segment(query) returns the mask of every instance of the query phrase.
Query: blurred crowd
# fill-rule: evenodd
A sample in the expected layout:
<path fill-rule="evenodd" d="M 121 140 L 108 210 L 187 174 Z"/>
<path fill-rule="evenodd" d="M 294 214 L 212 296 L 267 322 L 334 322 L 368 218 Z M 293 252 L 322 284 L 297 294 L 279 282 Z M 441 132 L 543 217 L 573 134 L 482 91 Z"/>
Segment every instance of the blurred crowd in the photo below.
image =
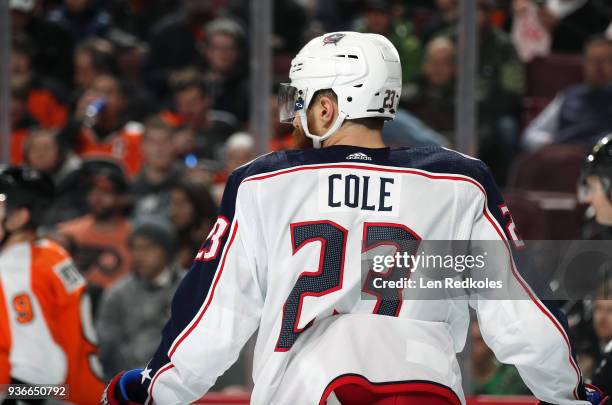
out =
<path fill-rule="evenodd" d="M 8 0 L 11 13 L 11 163 L 28 165 L 51 175 L 59 192 L 45 219 L 45 233 L 66 247 L 89 282 L 100 339 L 101 358 L 107 375 L 144 365 L 156 347 L 173 292 L 215 220 L 217 206 L 229 172 L 256 157 L 256 150 L 293 149 L 292 126 L 278 123 L 275 92 L 286 78 L 291 57 L 311 38 L 329 31 L 353 30 L 387 35 L 399 51 L 403 70 L 403 89 L 397 119 L 384 127 L 384 137 L 390 146 L 454 145 L 459 13 L 457 0 L 279 0 L 274 2 L 273 67 L 274 84 L 269 102 L 273 126 L 269 146 L 257 145 L 258 138 L 249 133 L 249 81 L 258 79 L 249 77 L 249 2 L 245 0 Z M 576 200 L 574 190 L 585 151 L 612 128 L 612 0 L 478 0 L 478 156 L 488 164 L 507 195 L 507 200 L 526 239 L 610 238 L 610 230 L 584 223 L 584 207 Z M 528 392 L 514 371 L 498 364 L 473 330 L 474 362 L 480 366 L 473 385 L 476 393 L 517 394 Z M 593 304 L 581 312 L 580 322 L 588 322 L 596 347 L 612 339 L 612 310 L 609 304 Z M 246 381 L 242 363 L 220 386 Z M 597 364 L 598 350 L 584 351 Z"/>

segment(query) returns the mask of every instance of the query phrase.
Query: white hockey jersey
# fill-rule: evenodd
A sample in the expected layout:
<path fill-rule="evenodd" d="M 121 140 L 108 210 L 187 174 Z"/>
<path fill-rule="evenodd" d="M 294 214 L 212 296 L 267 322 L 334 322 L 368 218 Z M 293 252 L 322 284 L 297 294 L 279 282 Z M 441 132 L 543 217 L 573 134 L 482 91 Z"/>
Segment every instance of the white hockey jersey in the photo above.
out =
<path fill-rule="evenodd" d="M 496 276 L 522 293 L 524 300 L 488 300 L 470 296 L 469 300 L 387 300 L 362 298 L 361 255 L 367 246 L 393 243 L 396 239 L 447 240 L 500 240 L 505 249 L 516 236 L 513 221 L 484 163 L 439 147 L 407 149 L 371 149 L 348 146 L 333 146 L 325 149 L 278 152 L 266 155 L 234 171 L 226 186 L 219 218 L 174 297 L 171 316 L 158 351 L 143 372 L 140 399 L 157 404 L 185 404 L 200 398 L 235 360 L 246 341 L 258 329 L 253 374 L 255 385 L 251 403 L 265 405 L 338 403 L 332 391 L 345 382 L 366 381 L 370 384 L 409 384 L 415 381 L 430 381 L 445 389 L 461 403 L 465 403 L 459 368 L 454 354 L 464 347 L 468 328 L 470 304 L 476 311 L 483 336 L 500 361 L 516 365 L 525 382 L 540 400 L 557 404 L 586 404 L 582 381 L 560 313 L 539 300 L 515 269 L 508 249 Z"/>

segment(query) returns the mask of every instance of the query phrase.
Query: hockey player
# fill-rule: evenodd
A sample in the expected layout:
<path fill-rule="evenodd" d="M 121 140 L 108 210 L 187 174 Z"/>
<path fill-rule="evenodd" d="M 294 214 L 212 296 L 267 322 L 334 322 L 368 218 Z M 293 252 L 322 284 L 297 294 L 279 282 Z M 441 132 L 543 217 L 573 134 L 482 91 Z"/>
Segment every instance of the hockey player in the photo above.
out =
<path fill-rule="evenodd" d="M 0 171 L 0 384 L 69 384 L 69 402 L 86 405 L 97 403 L 104 388 L 97 359 L 96 336 L 90 316 L 91 309 L 83 278 L 74 266 L 69 255 L 57 244 L 45 239 L 37 239 L 36 230 L 53 198 L 53 184 L 50 178 L 28 167 L 8 167 Z"/>
<path fill-rule="evenodd" d="M 582 173 L 581 196 L 584 202 L 589 203 L 594 210 L 596 223 L 606 226 L 612 226 L 612 133 L 600 140 L 586 157 Z M 612 396 L 612 340 L 603 345 L 603 359 L 593 375 L 593 383 L 597 385 L 608 394 Z M 609 309 L 612 298 L 602 294 L 595 303 L 594 315 L 595 319 L 610 317 Z"/>
<path fill-rule="evenodd" d="M 289 75 L 292 82 L 281 89 L 281 119 L 292 123 L 312 141 L 314 149 L 271 153 L 235 170 L 226 185 L 219 218 L 174 297 L 171 315 L 155 357 L 142 369 L 119 373 L 107 387 L 102 403 L 186 404 L 200 398 L 236 359 L 247 339 L 258 329 L 254 360 L 252 404 L 270 405 L 355 404 L 465 404 L 456 352 L 463 350 L 469 323 L 469 304 L 476 310 L 484 340 L 502 362 L 515 364 L 526 383 L 539 399 L 556 404 L 580 404 L 599 403 L 596 393 L 586 391 L 559 313 L 538 299 L 513 267 L 508 246 L 520 244 L 514 224 L 488 169 L 481 161 L 438 147 L 390 150 L 380 138 L 383 122 L 394 118 L 401 90 L 401 68 L 397 51 L 385 37 L 372 34 L 336 32 L 313 39 L 294 57 Z M 520 292 L 522 299 L 488 300 L 472 295 L 469 300 L 441 300 L 361 299 L 361 253 L 382 245 L 398 246 L 422 240 L 497 240 L 506 255 L 496 270 L 501 281 Z"/>

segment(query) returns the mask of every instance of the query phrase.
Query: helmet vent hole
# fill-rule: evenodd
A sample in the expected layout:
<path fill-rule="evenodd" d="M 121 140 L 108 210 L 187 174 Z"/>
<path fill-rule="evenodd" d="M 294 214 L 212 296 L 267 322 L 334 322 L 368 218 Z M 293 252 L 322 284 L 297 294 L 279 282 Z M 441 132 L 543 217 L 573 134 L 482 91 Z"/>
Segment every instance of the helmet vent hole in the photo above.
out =
<path fill-rule="evenodd" d="M 354 54 L 352 55 L 348 55 L 348 58 L 357 59 L 359 59 L 358 55 L 354 55 Z"/>
<path fill-rule="evenodd" d="M 380 94 L 380 92 L 378 92 L 374 94 L 376 95 L 374 96 L 379 96 Z"/>
<path fill-rule="evenodd" d="M 354 85 L 353 87 L 357 88 L 361 88 L 363 86 L 363 82 L 362 84 Z"/>
<path fill-rule="evenodd" d="M 352 101 L 352 97 L 350 95 L 348 98 L 347 96 L 347 101 L 350 102 Z"/>

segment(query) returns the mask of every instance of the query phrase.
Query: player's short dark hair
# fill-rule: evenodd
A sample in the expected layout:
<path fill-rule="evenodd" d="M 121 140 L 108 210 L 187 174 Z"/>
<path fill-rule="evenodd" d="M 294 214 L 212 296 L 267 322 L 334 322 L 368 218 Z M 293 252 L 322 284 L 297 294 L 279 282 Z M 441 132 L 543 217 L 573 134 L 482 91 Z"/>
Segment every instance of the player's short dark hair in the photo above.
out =
<path fill-rule="evenodd" d="M 385 120 L 380 117 L 368 117 L 364 118 L 349 119 L 351 122 L 362 125 L 371 130 L 377 130 L 381 131 L 384 125 Z M 336 94 L 333 90 L 329 89 L 323 89 L 316 91 L 312 98 L 311 104 L 317 101 L 322 97 L 327 97 L 331 99 L 337 103 L 338 99 Z"/>

